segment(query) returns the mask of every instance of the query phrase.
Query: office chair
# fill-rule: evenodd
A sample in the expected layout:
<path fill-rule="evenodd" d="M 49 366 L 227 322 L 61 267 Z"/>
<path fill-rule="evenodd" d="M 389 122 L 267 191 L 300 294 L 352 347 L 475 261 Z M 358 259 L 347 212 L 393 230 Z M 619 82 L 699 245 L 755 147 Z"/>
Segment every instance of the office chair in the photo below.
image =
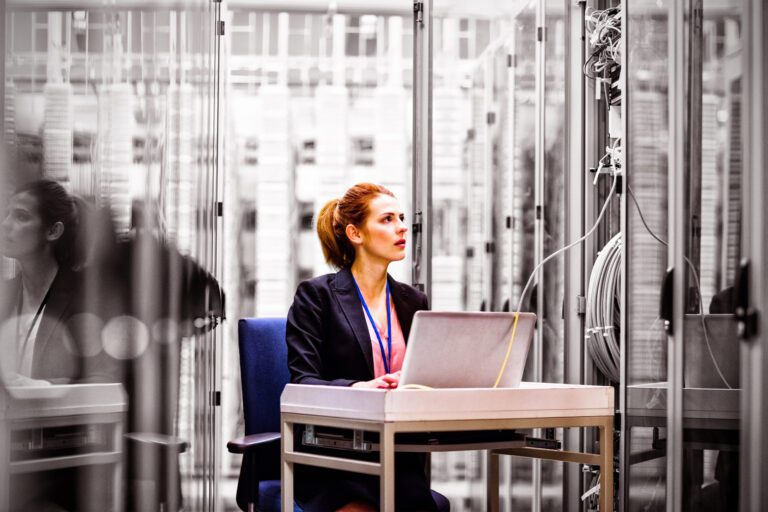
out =
<path fill-rule="evenodd" d="M 236 501 L 241 510 L 250 512 L 257 510 L 268 512 L 280 512 L 280 396 L 290 377 L 287 362 L 287 347 L 285 341 L 285 318 L 252 318 L 240 320 L 238 326 L 238 339 L 240 356 L 243 408 L 245 424 L 245 436 L 231 441 L 227 445 L 229 452 L 244 454 L 237 489 Z M 296 505 L 293 510 L 300 512 L 300 508 Z"/>
<path fill-rule="evenodd" d="M 291 380 L 287 364 L 287 348 L 285 340 L 286 318 L 249 318 L 240 320 L 238 326 L 238 337 L 240 357 L 243 405 L 246 436 L 230 441 L 227 445 L 229 452 L 243 454 L 243 458 L 236 496 L 237 505 L 244 511 L 281 512 L 280 491 L 280 397 L 285 385 Z M 432 490 L 432 495 L 440 512 L 447 512 L 450 508 L 448 499 Z M 301 512 L 301 508 L 295 504 L 294 511 Z"/>

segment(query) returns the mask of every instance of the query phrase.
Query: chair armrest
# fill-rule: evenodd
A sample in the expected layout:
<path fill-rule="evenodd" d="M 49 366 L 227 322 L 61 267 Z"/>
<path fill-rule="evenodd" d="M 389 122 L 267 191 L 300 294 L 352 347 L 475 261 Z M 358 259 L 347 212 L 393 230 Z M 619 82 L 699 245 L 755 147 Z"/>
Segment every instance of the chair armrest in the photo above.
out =
<path fill-rule="evenodd" d="M 137 442 L 143 445 L 152 446 L 156 446 L 174 450 L 178 453 L 182 453 L 186 451 L 188 447 L 188 442 L 180 438 L 174 436 L 157 433 L 145 432 L 136 432 L 132 433 L 127 433 L 123 436 L 129 440 Z"/>
<path fill-rule="evenodd" d="M 247 453 L 256 448 L 263 445 L 275 442 L 280 440 L 281 434 L 277 432 L 266 432 L 264 433 L 254 434 L 230 440 L 227 444 L 228 451 L 231 453 Z"/>

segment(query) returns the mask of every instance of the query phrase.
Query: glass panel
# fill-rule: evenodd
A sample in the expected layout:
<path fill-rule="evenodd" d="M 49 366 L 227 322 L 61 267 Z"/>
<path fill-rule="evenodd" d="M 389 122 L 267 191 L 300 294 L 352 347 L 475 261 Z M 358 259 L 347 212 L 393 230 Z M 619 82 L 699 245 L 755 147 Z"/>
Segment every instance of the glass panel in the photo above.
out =
<path fill-rule="evenodd" d="M 691 235 L 685 247 L 689 267 L 684 350 L 683 511 L 700 510 L 704 502 L 719 510 L 738 509 L 739 493 L 739 340 L 735 321 L 734 285 L 741 247 L 742 148 L 741 113 L 742 102 L 741 1 L 700 0 L 702 19 L 692 25 L 690 53 L 690 170 L 688 174 L 687 221 Z M 705 413 L 694 405 L 703 401 L 709 405 Z"/>
<path fill-rule="evenodd" d="M 516 16 L 512 27 L 514 40 L 510 44 L 515 66 L 511 68 L 508 100 L 511 110 L 505 125 L 509 131 L 511 146 L 506 149 L 511 177 L 505 196 L 512 198 L 507 207 L 510 214 L 509 253 L 504 252 L 503 261 L 512 261 L 510 270 L 511 288 L 509 310 L 516 309 L 524 286 L 534 268 L 535 226 L 535 155 L 536 83 L 536 37 L 537 15 L 535 3 L 531 3 Z M 507 511 L 532 510 L 532 461 L 520 458 L 509 458 L 508 463 L 501 466 L 509 471 L 501 489 L 508 497 L 503 501 Z M 533 380 L 533 357 L 529 356 L 523 379 L 528 381 Z M 522 307 L 523 311 L 535 311 L 529 291 Z"/>
<path fill-rule="evenodd" d="M 214 206 L 218 199 L 218 163 L 213 159 L 215 100 L 212 87 L 217 58 L 212 47 L 213 7 L 188 9 L 178 1 L 173 11 L 105 9 L 73 12 L 65 10 L 15 12 L 10 6 L 4 22 L 12 21 L 13 30 L 4 32 L 4 149 L 0 165 L 1 253 L 0 310 L 0 400 L 4 404 L 0 428 L 13 439 L 12 457 L 34 471 L 10 471 L 7 462 L 1 469 L 0 508 L 12 510 L 135 510 L 180 509 L 180 496 L 189 509 L 214 509 L 217 491 L 212 484 L 219 456 L 211 450 L 217 433 L 210 393 L 215 387 L 217 322 L 224 315 L 219 272 Z M 93 413 L 74 419 L 70 411 Z M 8 503 L 7 477 L 14 491 Z M 69 467 L 46 472 L 51 465 Z M 167 54 L 173 36 L 174 52 Z"/>
<path fill-rule="evenodd" d="M 566 118 L 565 72 L 567 65 L 565 54 L 566 2 L 562 0 L 546 0 L 544 4 L 546 38 L 545 47 L 544 110 L 544 160 L 542 168 L 544 173 L 543 246 L 545 257 L 565 246 L 565 225 L 564 216 L 566 211 L 564 174 L 565 162 Z M 541 312 L 542 362 L 541 377 L 542 382 L 564 382 L 564 343 L 565 339 L 563 313 L 564 289 L 564 258 L 560 256 L 549 261 L 539 272 L 537 288 L 543 295 L 544 303 Z M 562 499 L 563 463 L 542 460 L 542 511 L 558 511 L 563 509 Z M 562 440 L 561 430 L 556 436 Z"/>
<path fill-rule="evenodd" d="M 231 116 L 221 127 L 229 163 L 227 201 L 231 206 L 231 257 L 227 271 L 233 291 L 226 299 L 233 312 L 229 318 L 286 316 L 298 282 L 333 271 L 324 263 L 313 220 L 327 200 L 339 197 L 353 184 L 364 181 L 383 184 L 397 196 L 406 212 L 406 225 L 413 221 L 410 210 L 410 173 L 412 92 L 402 78 L 412 75 L 412 17 L 392 16 L 321 14 L 292 10 L 284 27 L 304 39 L 283 60 L 260 54 L 228 60 L 228 80 L 232 87 L 225 97 Z M 222 393 L 233 397 L 224 419 L 223 439 L 232 439 L 245 433 L 240 409 L 239 369 L 236 351 L 224 366 L 225 378 L 230 384 Z M 268 40 L 281 47 L 289 42 L 289 31 L 282 31 L 274 13 L 249 10 L 251 17 L 268 20 L 265 27 L 258 23 L 250 29 L 257 40 L 268 30 Z M 355 50 L 360 52 L 359 32 L 363 26 L 370 41 L 387 41 L 386 47 L 376 47 L 383 58 L 375 59 L 348 58 L 347 34 L 356 34 Z M 390 265 L 390 273 L 401 282 L 410 282 L 410 261 Z M 242 458 L 234 456 L 225 460 L 224 477 L 236 481 Z M 346 77 L 361 77 L 367 66 L 374 69 L 372 85 L 356 86 Z M 228 505 L 234 508 L 232 491 Z"/>
<path fill-rule="evenodd" d="M 525 281 L 533 268 L 534 254 L 534 186 L 536 91 L 536 2 L 517 5 L 483 3 L 483 16 L 465 12 L 454 3 L 436 2 L 434 10 L 437 41 L 433 42 L 433 108 L 432 129 L 433 194 L 432 285 L 434 310 L 498 311 L 514 309 Z M 433 487 L 450 498 L 456 510 L 485 510 L 484 461 L 481 453 L 433 454 Z M 532 502 L 532 462 L 526 459 L 505 456 L 501 465 L 501 506 L 504 511 L 530 509 Z M 545 465 L 546 495 L 546 510 L 560 510 L 561 464 Z M 564 107 L 562 37 L 559 50 L 553 50 L 553 73 L 558 73 L 560 89 L 551 93 L 552 109 Z M 553 184 L 562 172 L 562 148 L 554 140 L 557 128 L 555 123 L 549 159 L 556 161 L 550 169 Z M 562 25 L 564 3 L 560 2 L 552 23 Z M 554 370 L 558 362 L 553 359 L 553 371 L 562 379 L 562 370 Z M 553 201 L 563 201 L 561 191 Z"/>
<path fill-rule="evenodd" d="M 626 165 L 630 199 L 634 198 L 627 208 L 627 231 L 626 238 L 628 259 L 626 263 L 627 325 L 627 421 L 625 433 L 628 450 L 624 468 L 627 494 L 626 510 L 666 510 L 666 464 L 664 446 L 666 420 L 667 340 L 659 314 L 660 291 L 667 263 L 667 247 L 653 238 L 643 223 L 661 240 L 667 241 L 668 203 L 667 164 L 669 131 L 668 94 L 670 75 L 668 67 L 669 25 L 668 5 L 661 7 L 655 0 L 642 0 L 626 5 L 629 29 L 626 33 L 628 103 L 624 107 L 629 132 Z"/>

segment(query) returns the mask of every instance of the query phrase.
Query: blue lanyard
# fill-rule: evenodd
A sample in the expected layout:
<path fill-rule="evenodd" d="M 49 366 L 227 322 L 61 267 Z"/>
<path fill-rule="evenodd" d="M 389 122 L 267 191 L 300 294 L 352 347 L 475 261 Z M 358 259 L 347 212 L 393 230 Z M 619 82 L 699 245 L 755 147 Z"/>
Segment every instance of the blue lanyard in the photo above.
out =
<path fill-rule="evenodd" d="M 387 352 L 385 352 L 384 347 L 378 328 L 366 303 L 359 287 L 355 280 L 354 282 L 361 302 L 374 330 L 380 349 L 385 370 L 385 373 L 390 374 L 392 351 L 391 324 L 390 301 L 390 291 L 388 282 L 387 280 L 386 287 L 387 323 Z"/>

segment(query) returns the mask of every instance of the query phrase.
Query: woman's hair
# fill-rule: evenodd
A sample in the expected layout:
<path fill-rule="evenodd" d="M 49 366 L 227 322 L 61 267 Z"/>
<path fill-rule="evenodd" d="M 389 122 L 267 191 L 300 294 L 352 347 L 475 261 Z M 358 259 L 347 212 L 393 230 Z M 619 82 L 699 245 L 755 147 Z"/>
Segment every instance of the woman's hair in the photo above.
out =
<path fill-rule="evenodd" d="M 354 247 L 346 235 L 346 226 L 351 224 L 359 228 L 362 227 L 369 213 L 369 204 L 377 195 L 384 194 L 394 197 L 393 193 L 385 187 L 370 183 L 359 183 L 350 188 L 340 199 L 332 199 L 324 205 L 317 216 L 316 227 L 326 262 L 339 269 L 350 267 L 354 261 L 355 253 Z"/>
<path fill-rule="evenodd" d="M 53 242 L 53 255 L 60 267 L 74 268 L 81 263 L 82 249 L 78 243 L 79 221 L 78 208 L 75 199 L 58 182 L 48 179 L 39 179 L 22 185 L 16 189 L 15 194 L 26 193 L 34 197 L 37 201 L 38 213 L 41 219 L 44 229 L 48 229 L 57 222 L 61 222 L 64 228 L 61 236 Z"/>

